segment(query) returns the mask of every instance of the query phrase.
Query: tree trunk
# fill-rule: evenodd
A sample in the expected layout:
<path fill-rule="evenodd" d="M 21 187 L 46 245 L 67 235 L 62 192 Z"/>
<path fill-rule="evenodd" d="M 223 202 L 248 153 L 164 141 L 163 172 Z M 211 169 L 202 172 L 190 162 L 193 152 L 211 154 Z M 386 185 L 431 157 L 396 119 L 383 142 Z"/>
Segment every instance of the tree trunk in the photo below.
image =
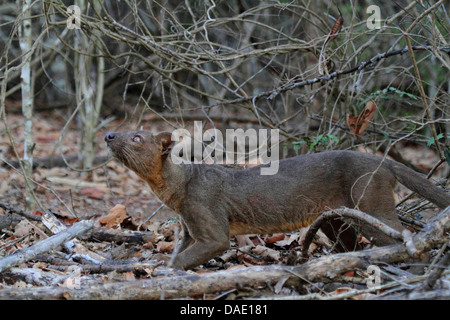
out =
<path fill-rule="evenodd" d="M 34 147 L 32 128 L 33 128 L 32 118 L 33 114 L 33 88 L 31 78 L 31 55 L 27 55 L 28 51 L 31 50 L 32 42 L 31 5 L 31 0 L 22 0 L 22 22 L 19 27 L 20 41 L 20 45 L 23 58 L 28 60 L 23 65 L 21 69 L 21 82 L 22 104 L 22 110 L 24 117 L 24 148 L 23 163 L 26 186 L 26 205 L 27 209 L 31 209 L 32 205 L 32 187 L 30 179 L 32 175 L 33 159 L 32 155 Z"/>
<path fill-rule="evenodd" d="M 77 105 L 81 105 L 80 111 L 81 117 L 81 121 L 80 126 L 82 130 L 80 145 L 83 156 L 83 168 L 86 169 L 92 168 L 95 155 L 94 147 L 96 128 L 103 98 L 104 74 L 105 63 L 103 57 L 94 58 L 90 54 L 97 54 L 101 55 L 101 50 L 91 42 L 94 37 L 88 37 L 80 30 L 80 37 L 76 40 L 75 47 L 80 51 L 87 54 L 76 53 L 75 60 L 77 75 L 75 80 L 77 84 L 76 89 Z M 87 4 L 85 0 L 77 0 L 76 5 L 80 7 L 81 13 L 86 13 Z M 95 75 L 91 74 L 91 69 L 94 64 L 95 59 L 97 59 L 96 70 Z M 94 2 L 97 12 L 100 8 L 98 3 Z"/>

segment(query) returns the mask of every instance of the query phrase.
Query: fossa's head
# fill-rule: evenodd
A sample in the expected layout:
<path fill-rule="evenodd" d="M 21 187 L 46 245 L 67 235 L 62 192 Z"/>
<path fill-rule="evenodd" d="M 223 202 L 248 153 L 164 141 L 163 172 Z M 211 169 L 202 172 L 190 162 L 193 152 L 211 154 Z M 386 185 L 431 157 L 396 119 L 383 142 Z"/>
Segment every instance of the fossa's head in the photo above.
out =
<path fill-rule="evenodd" d="M 167 132 L 163 132 L 155 135 L 147 131 L 129 131 L 125 132 L 110 132 L 105 135 L 105 142 L 107 143 L 108 149 L 116 159 L 135 172 L 142 178 L 148 180 L 154 172 L 154 168 L 160 168 L 164 159 L 169 155 L 173 144 L 171 137 L 171 133 Z"/>

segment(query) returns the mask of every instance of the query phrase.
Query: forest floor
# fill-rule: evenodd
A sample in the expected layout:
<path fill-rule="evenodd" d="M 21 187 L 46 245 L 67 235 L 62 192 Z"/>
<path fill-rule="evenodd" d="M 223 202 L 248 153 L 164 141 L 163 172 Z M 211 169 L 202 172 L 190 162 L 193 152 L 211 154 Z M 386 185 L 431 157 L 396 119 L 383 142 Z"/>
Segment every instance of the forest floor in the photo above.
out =
<path fill-rule="evenodd" d="M 95 221 L 94 228 L 103 232 L 103 236 L 81 237 L 81 243 L 87 251 L 76 251 L 64 245 L 0 273 L 0 298 L 38 298 L 40 293 L 45 298 L 129 298 L 117 293 L 102 296 L 102 286 L 160 279 L 176 279 L 195 275 L 212 274 L 243 269 L 258 266 L 276 267 L 294 264 L 301 251 L 306 229 L 293 232 L 268 235 L 250 235 L 231 239 L 231 248 L 219 257 L 191 271 L 183 272 L 161 267 L 154 257 L 155 253 L 169 254 L 173 251 L 179 229 L 179 223 L 174 212 L 166 207 L 159 209 L 162 203 L 154 195 L 148 186 L 135 174 L 115 161 L 111 161 L 89 173 L 81 173 L 69 167 L 35 168 L 33 176 L 36 194 L 42 205 L 47 209 L 67 227 L 83 220 Z M 291 284 L 286 274 L 275 280 L 274 285 L 226 285 L 202 293 L 200 289 L 172 295 L 163 291 L 155 293 L 159 298 L 225 299 L 289 297 L 320 299 L 364 299 L 393 297 L 400 292 L 409 292 L 423 283 L 427 277 L 413 272 L 410 267 L 419 263 L 406 261 L 401 263 L 383 265 L 383 285 L 393 282 L 405 284 L 369 291 L 366 282 L 368 274 L 357 268 L 329 281 L 302 281 Z M 74 126 L 70 126 L 61 138 L 61 133 L 66 123 L 64 117 L 53 112 L 41 112 L 34 116 L 35 159 L 59 154 L 61 149 L 65 155 L 76 154 L 80 143 L 78 132 Z M 32 247 L 51 235 L 42 222 L 16 217 L 8 224 L 0 224 L 0 259 Z M 24 208 L 24 179 L 19 170 L 4 165 L 0 167 L 0 201 L 20 209 Z M 410 145 L 400 147 L 403 157 L 418 167 L 429 170 L 439 161 L 438 156 L 428 148 Z M 19 155 L 23 154 L 23 135 L 22 116 L 18 114 L 8 114 L 8 124 Z M 310 247 L 310 259 L 333 255 L 331 242 L 320 232 Z M 423 202 L 407 216 L 423 225 L 440 211 Z M 0 159 L 10 161 L 16 159 L 4 125 L 0 122 Z M 435 298 L 450 297 L 448 267 L 435 289 L 440 292 Z M 422 263 L 422 274 L 434 261 L 435 265 L 447 248 L 434 248 Z M 98 155 L 108 155 L 102 138 L 108 130 L 103 128 L 97 133 Z M 166 129 L 161 122 L 143 121 L 144 129 L 156 132 Z M 148 236 L 144 242 L 118 236 L 121 232 Z M 96 292 L 85 296 L 74 296 L 73 289 L 88 288 Z M 0 208 L 0 217 L 13 216 L 13 211 Z M 409 193 L 406 189 L 398 189 L 398 199 Z M 115 235 L 107 239 L 105 229 L 111 229 Z M 108 124 L 108 128 L 116 128 L 120 121 L 114 121 Z M 40 217 L 44 214 L 38 208 L 32 213 Z M 410 231 L 416 232 L 422 228 L 409 226 Z M 438 170 L 432 178 L 437 179 L 442 173 Z M 58 293 L 52 293 L 51 288 L 58 288 Z M 362 239 L 366 246 L 370 247 L 368 240 Z M 32 288 L 46 290 L 33 292 Z M 56 148 L 60 140 L 62 149 Z"/>

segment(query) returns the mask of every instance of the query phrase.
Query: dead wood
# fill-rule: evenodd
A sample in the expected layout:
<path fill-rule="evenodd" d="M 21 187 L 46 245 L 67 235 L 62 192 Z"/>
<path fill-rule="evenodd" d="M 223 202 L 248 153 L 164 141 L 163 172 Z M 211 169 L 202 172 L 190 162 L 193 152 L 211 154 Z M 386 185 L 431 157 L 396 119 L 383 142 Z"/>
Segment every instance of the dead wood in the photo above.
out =
<path fill-rule="evenodd" d="M 90 238 L 101 241 L 116 242 L 143 243 L 152 242 L 156 241 L 154 232 L 136 231 L 132 231 L 118 230 L 101 227 L 95 227 L 82 237 L 83 239 Z M 14 206 L 4 201 L 0 201 L 0 207 L 14 214 L 36 221 L 43 221 L 42 217 L 31 213 Z M 21 220 L 16 216 L 3 215 L 5 216 L 0 216 L 0 229 L 5 228 L 12 224 L 16 224 Z"/>
<path fill-rule="evenodd" d="M 0 201 L 0 208 L 4 208 L 3 209 L 11 212 L 12 213 L 22 216 L 31 220 L 38 221 L 42 221 L 41 216 L 35 215 L 23 210 L 8 203 L 3 201 Z"/>
<path fill-rule="evenodd" d="M 15 253 L 0 259 L 0 273 L 5 270 L 12 267 L 32 259 L 38 255 L 51 250 L 55 249 L 66 242 L 84 233 L 93 227 L 93 222 L 87 221 L 83 221 L 73 225 L 73 226 L 56 234 L 53 236 L 41 241 L 36 244 L 32 246 L 19 251 Z"/>
<path fill-rule="evenodd" d="M 302 250 L 302 258 L 305 259 L 307 258 L 308 252 L 309 247 L 312 242 L 315 235 L 320 228 L 322 224 L 331 219 L 336 218 L 341 218 L 341 217 L 354 219 L 359 220 L 372 226 L 378 229 L 389 236 L 395 239 L 400 240 L 404 238 L 401 233 L 391 228 L 382 222 L 378 219 L 358 210 L 346 208 L 341 208 L 325 212 L 318 217 L 311 225 L 306 234 Z"/>
<path fill-rule="evenodd" d="M 157 261 L 153 262 L 144 262 L 122 261 L 106 261 L 98 265 L 92 264 L 75 264 L 80 267 L 83 272 L 89 272 L 90 274 L 97 273 L 108 273 L 114 271 L 119 273 L 132 272 L 136 274 L 145 274 L 150 273 L 157 267 L 163 263 Z M 66 271 L 70 266 L 53 265 L 49 265 L 48 268 L 60 271 Z"/>
<path fill-rule="evenodd" d="M 446 289 L 441 289 L 437 290 L 422 292 L 415 292 L 417 291 L 409 292 L 404 292 L 383 297 L 380 297 L 380 300 L 449 300 L 450 298 L 450 290 Z"/>
<path fill-rule="evenodd" d="M 57 285 L 64 281 L 67 276 L 63 274 L 54 272 L 46 272 L 40 269 L 36 268 L 12 268 L 6 271 L 5 271 L 0 274 L 0 280 L 5 283 L 15 283 L 18 281 L 22 281 L 28 284 L 39 286 L 52 286 Z"/>
<path fill-rule="evenodd" d="M 0 215 L 0 230 L 5 229 L 12 228 L 20 222 L 23 218 L 16 214 L 12 213 L 7 213 L 4 215 Z"/>
<path fill-rule="evenodd" d="M 156 242 L 156 236 L 154 232 L 148 231 L 137 231 L 113 229 L 102 227 L 94 227 L 91 231 L 85 234 L 81 239 L 86 239 L 88 238 L 93 240 L 102 241 L 122 243 L 124 242 L 131 243 L 152 243 Z"/>
<path fill-rule="evenodd" d="M 450 264 L 450 252 L 447 252 L 444 256 L 434 268 L 433 268 L 428 277 L 421 287 L 416 291 L 421 292 L 422 292 L 433 289 L 437 281 L 441 276 L 444 271 Z M 450 292 L 447 294 L 450 295 Z"/>
<path fill-rule="evenodd" d="M 76 290 L 65 288 L 47 287 L 22 289 L 18 288 L 0 290 L 0 299 L 96 299 L 159 299 L 163 296 L 168 299 L 199 295 L 224 291 L 234 288 L 251 288 L 258 289 L 275 286 L 280 280 L 284 281 L 286 277 L 285 285 L 299 284 L 303 281 L 315 282 L 319 281 L 328 282 L 341 276 L 346 272 L 360 269 L 365 270 L 368 265 L 383 262 L 388 264 L 405 261 L 411 259 L 404 244 L 399 244 L 355 252 L 343 253 L 326 256 L 310 261 L 302 265 L 292 267 L 279 265 L 261 266 L 221 271 L 212 273 L 182 275 L 173 277 L 161 277 L 153 279 L 122 283 L 110 283 L 81 288 Z M 446 234 L 450 229 L 450 206 L 429 222 L 419 233 L 413 235 L 413 241 L 418 255 L 437 247 L 448 241 Z"/>
<path fill-rule="evenodd" d="M 66 255 L 58 256 L 58 252 L 51 254 L 42 254 L 35 257 L 32 261 L 43 262 L 47 263 L 45 269 L 56 270 L 61 272 L 65 272 L 70 269 L 76 268 L 80 268 L 82 272 L 89 272 L 90 274 L 97 273 L 108 273 L 114 271 L 119 273 L 126 272 L 133 272 L 136 274 L 146 274 L 150 273 L 154 276 L 158 276 L 157 272 L 153 270 L 162 264 L 162 261 L 145 261 L 121 260 L 105 260 L 99 264 L 89 263 L 84 264 L 63 258 Z M 3 272 L 0 276 L 0 281 L 3 275 L 8 272 Z"/>

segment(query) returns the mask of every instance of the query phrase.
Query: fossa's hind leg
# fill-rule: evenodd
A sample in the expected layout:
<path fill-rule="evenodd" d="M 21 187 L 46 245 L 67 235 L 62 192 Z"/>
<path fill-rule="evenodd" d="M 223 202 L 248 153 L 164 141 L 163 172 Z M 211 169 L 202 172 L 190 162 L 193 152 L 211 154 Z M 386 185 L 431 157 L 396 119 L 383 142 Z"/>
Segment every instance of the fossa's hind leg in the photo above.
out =
<path fill-rule="evenodd" d="M 393 195 L 393 189 L 395 185 L 395 181 L 393 177 L 386 173 L 382 175 L 375 173 L 374 175 L 368 174 L 361 175 L 360 179 L 355 179 L 351 185 L 347 186 L 350 190 L 345 206 L 351 208 L 355 208 L 361 211 L 377 218 L 397 231 L 401 231 L 403 228 L 395 212 L 395 201 Z M 338 240 L 335 248 L 339 251 L 348 251 L 361 249 L 356 237 L 361 234 L 370 240 L 377 246 L 382 246 L 397 243 L 397 241 L 386 235 L 378 229 L 367 224 L 368 223 L 352 220 L 347 222 L 339 218 L 335 218 L 324 224 L 321 228 L 324 233 L 334 242 Z"/>
<path fill-rule="evenodd" d="M 403 228 L 395 212 L 395 201 L 393 191 L 395 184 L 394 178 L 390 179 L 383 175 L 383 178 L 376 174 L 370 179 L 369 176 L 355 183 L 352 192 L 352 200 L 354 207 L 366 213 L 375 217 L 394 229 L 401 232 Z M 388 236 L 376 228 L 361 222 L 360 225 L 360 229 L 362 234 L 376 245 L 381 246 L 397 243 L 398 241 Z"/>
<path fill-rule="evenodd" d="M 357 242 L 358 233 L 356 229 L 355 229 L 353 225 L 350 225 L 340 218 L 332 218 L 322 224 L 321 229 L 324 234 L 335 244 L 335 249 L 339 252 L 344 252 L 348 251 L 359 250 L 363 248 Z"/>

